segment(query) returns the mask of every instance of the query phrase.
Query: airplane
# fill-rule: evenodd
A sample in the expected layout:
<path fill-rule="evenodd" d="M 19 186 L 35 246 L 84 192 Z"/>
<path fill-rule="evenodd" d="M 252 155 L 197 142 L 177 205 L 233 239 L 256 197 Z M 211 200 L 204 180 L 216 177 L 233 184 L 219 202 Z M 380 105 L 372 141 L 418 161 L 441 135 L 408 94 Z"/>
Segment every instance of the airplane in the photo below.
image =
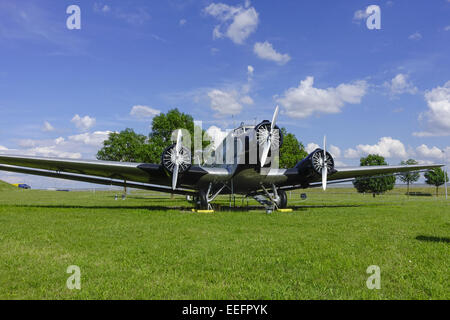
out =
<path fill-rule="evenodd" d="M 282 145 L 282 135 L 276 123 L 280 111 L 277 105 L 271 121 L 265 120 L 256 125 L 241 125 L 230 132 L 216 149 L 220 155 L 215 157 L 211 163 L 201 164 L 193 164 L 190 149 L 182 145 L 182 130 L 178 130 L 175 142 L 164 150 L 159 164 L 90 160 L 81 160 L 0 154 L 0 170 L 12 172 L 101 184 L 135 188 L 190 196 L 198 209 L 207 210 L 212 208 L 211 202 L 221 194 L 238 194 L 252 197 L 265 206 L 268 212 L 274 209 L 282 209 L 287 207 L 287 198 L 286 191 L 322 186 L 324 192 L 328 184 L 347 182 L 359 177 L 373 177 L 412 171 L 418 171 L 441 167 L 441 164 L 349 167 L 335 167 L 333 156 L 326 150 L 326 137 L 322 149 L 318 148 L 296 164 L 293 168 L 281 169 L 271 166 L 274 161 L 276 152 Z M 228 150 L 234 150 L 231 161 L 216 161 L 222 157 L 226 158 Z M 257 158 L 253 157 L 252 146 L 256 146 Z M 226 144 L 232 140 L 233 147 Z"/>

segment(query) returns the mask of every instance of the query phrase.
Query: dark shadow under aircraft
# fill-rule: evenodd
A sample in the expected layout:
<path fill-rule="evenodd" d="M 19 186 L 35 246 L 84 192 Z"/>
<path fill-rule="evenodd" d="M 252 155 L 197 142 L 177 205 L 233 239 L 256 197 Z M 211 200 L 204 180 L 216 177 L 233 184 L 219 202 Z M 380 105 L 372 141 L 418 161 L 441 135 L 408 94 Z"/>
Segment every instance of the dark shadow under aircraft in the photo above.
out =
<path fill-rule="evenodd" d="M 241 126 L 231 131 L 221 144 L 216 149 L 215 161 L 205 164 L 192 164 L 190 149 L 182 145 L 181 130 L 178 130 L 176 142 L 164 150 L 160 164 L 118 162 L 108 161 L 84 160 L 8 155 L 0 155 L 0 170 L 56 178 L 99 184 L 121 186 L 192 196 L 197 207 L 201 209 L 209 209 L 213 200 L 220 194 L 239 194 L 253 197 L 268 208 L 285 208 L 287 204 L 286 190 L 290 190 L 322 186 L 325 191 L 327 184 L 346 182 L 358 177 L 377 176 L 430 169 L 444 166 L 439 164 L 425 165 L 376 166 L 335 168 L 333 157 L 327 152 L 325 138 L 323 149 L 316 149 L 292 168 L 286 169 L 273 168 L 277 153 L 282 143 L 282 135 L 276 124 L 279 108 L 277 107 L 271 121 L 266 120 L 255 126 Z"/>

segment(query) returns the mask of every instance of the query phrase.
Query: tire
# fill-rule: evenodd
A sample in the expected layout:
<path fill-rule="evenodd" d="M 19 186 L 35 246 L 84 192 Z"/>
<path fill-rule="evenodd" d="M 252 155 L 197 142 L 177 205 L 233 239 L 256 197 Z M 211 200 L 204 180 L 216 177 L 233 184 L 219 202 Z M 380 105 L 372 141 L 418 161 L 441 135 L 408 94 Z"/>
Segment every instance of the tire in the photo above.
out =
<path fill-rule="evenodd" d="M 285 191 L 283 190 L 278 190 L 277 192 L 280 199 L 278 204 L 278 208 L 283 209 L 287 207 L 287 195 Z"/>
<path fill-rule="evenodd" d="M 208 210 L 208 205 L 206 192 L 202 190 L 200 190 L 198 195 L 197 202 L 197 208 L 201 210 Z"/>

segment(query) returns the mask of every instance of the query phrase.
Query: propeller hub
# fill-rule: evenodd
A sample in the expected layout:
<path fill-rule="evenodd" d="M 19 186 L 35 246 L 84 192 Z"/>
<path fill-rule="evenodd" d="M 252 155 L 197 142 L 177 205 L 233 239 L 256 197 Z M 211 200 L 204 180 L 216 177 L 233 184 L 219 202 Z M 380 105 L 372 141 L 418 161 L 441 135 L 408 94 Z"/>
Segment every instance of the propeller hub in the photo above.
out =
<path fill-rule="evenodd" d="M 162 157 L 162 165 L 168 172 L 172 173 L 176 165 L 180 166 L 179 167 L 179 173 L 182 173 L 188 169 L 191 165 L 191 153 L 186 147 L 182 146 L 177 153 L 175 143 L 164 150 Z"/>

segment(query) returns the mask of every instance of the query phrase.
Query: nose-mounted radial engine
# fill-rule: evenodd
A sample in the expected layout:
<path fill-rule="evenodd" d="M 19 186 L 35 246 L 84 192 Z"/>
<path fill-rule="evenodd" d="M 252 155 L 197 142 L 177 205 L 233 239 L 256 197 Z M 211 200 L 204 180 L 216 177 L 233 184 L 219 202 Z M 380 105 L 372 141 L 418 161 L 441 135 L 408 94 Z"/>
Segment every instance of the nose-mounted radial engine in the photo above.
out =
<path fill-rule="evenodd" d="M 162 154 L 161 161 L 163 166 L 172 176 L 172 187 L 173 191 L 176 188 L 177 184 L 178 175 L 183 173 L 187 171 L 191 166 L 191 154 L 190 150 L 182 145 L 181 139 L 182 137 L 181 130 L 178 130 L 176 143 L 173 144 L 165 149 Z"/>
<path fill-rule="evenodd" d="M 279 107 L 277 105 L 271 122 L 265 120 L 258 124 L 255 128 L 256 136 L 258 147 L 258 153 L 261 167 L 266 166 L 267 159 L 270 151 L 274 151 L 278 150 L 282 145 L 283 141 L 283 137 L 280 128 L 276 124 L 277 119 L 279 111 Z"/>

